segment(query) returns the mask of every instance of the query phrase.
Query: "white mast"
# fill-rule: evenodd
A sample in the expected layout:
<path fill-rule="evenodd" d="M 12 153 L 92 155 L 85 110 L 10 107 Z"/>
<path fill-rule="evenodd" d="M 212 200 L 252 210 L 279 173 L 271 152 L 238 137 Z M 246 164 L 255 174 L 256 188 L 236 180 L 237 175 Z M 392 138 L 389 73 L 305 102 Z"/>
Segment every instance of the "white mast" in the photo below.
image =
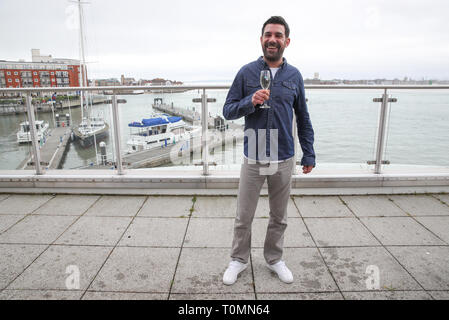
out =
<path fill-rule="evenodd" d="M 85 88 L 87 80 L 86 82 L 87 77 L 86 73 L 85 64 L 84 42 L 83 28 L 82 17 L 82 11 L 81 0 L 78 0 L 79 17 L 80 37 L 81 60 L 80 63 L 80 76 L 81 74 L 80 82 L 80 86 Z M 84 116 L 83 112 L 84 106 L 84 93 L 85 92 L 81 91 L 81 122 Z"/>

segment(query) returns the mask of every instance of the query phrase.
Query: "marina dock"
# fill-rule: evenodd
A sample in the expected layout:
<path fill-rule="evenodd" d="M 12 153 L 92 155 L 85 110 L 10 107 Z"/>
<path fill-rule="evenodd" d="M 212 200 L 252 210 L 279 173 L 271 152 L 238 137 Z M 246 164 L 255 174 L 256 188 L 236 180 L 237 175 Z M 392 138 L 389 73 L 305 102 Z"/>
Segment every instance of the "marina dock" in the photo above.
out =
<path fill-rule="evenodd" d="M 171 155 L 187 157 L 192 160 L 194 164 L 198 165 L 203 164 L 199 158 L 197 163 L 195 163 L 194 156 L 196 154 L 200 155 L 202 151 L 201 137 L 189 139 L 191 141 L 183 141 L 164 147 L 162 146 L 158 148 L 147 150 L 125 155 L 123 161 L 126 167 L 131 169 L 140 168 L 145 168 L 154 167 L 169 163 L 171 162 Z M 209 152 L 213 152 L 214 149 L 221 147 L 223 148 L 227 145 L 233 144 L 235 147 L 236 142 L 243 139 L 243 129 L 241 133 L 236 132 L 226 135 L 224 133 L 217 130 L 209 131 Z M 184 148 L 188 151 L 187 155 L 179 150 Z"/>
<path fill-rule="evenodd" d="M 201 121 L 201 114 L 194 109 L 188 109 L 176 107 L 172 105 L 162 104 L 152 104 L 153 109 L 154 109 L 173 116 L 181 116 L 186 120 L 193 123 Z M 208 124 L 208 129 L 215 129 L 216 126 L 215 121 L 216 117 L 212 117 L 209 113 Z M 242 125 L 237 124 L 233 122 L 227 122 L 226 124 L 228 128 L 226 129 L 243 129 Z"/>
<path fill-rule="evenodd" d="M 124 156 L 123 160 L 128 168 L 132 168 L 153 167 L 162 165 L 171 162 L 170 154 L 173 152 L 173 148 L 181 149 L 178 144 L 134 153 Z M 236 142 L 242 140 L 244 132 L 242 126 L 234 123 L 227 123 L 225 128 L 216 128 L 216 118 L 209 115 L 208 120 L 209 152 L 221 146 L 224 148 L 226 144 L 236 144 Z M 195 110 L 177 107 L 173 105 L 159 104 L 154 103 L 152 109 L 174 116 L 180 116 L 185 120 L 194 123 L 201 121 L 201 114 Z M 191 137 L 190 141 L 178 142 L 184 144 L 190 151 L 190 158 L 193 160 L 192 156 L 196 153 L 201 154 L 202 150 L 201 138 L 195 139 Z M 240 130 L 235 130 L 230 134 L 224 134 L 228 129 L 242 129 Z"/>
<path fill-rule="evenodd" d="M 188 140 L 179 141 L 174 144 L 162 145 L 156 148 L 123 155 L 123 163 L 128 169 L 157 167 L 166 164 L 171 163 L 173 156 L 178 159 L 182 156 L 182 161 L 189 161 L 201 165 L 201 159 L 202 147 L 201 136 L 192 137 Z M 61 169 L 63 160 L 70 142 L 71 127 L 58 127 L 51 130 L 40 149 L 41 165 L 46 169 Z M 217 117 L 209 116 L 208 123 L 208 128 L 209 152 L 212 153 L 220 147 L 223 149 L 227 146 L 235 146 L 237 142 L 242 140 L 244 135 L 241 125 L 232 122 L 228 123 L 220 122 L 222 126 L 217 126 Z M 182 117 L 185 121 L 195 123 L 199 122 L 201 118 L 200 113 L 192 109 L 186 109 L 164 104 L 153 105 L 154 109 L 168 114 Z M 79 169 L 101 169 L 106 167 L 115 166 L 114 159 L 108 159 L 104 165 L 99 164 L 78 168 Z M 28 157 L 18 165 L 17 169 L 32 169 L 34 165 L 34 158 Z M 220 121 L 224 120 L 219 116 Z"/>
<path fill-rule="evenodd" d="M 47 136 L 44 145 L 40 149 L 41 165 L 48 169 L 60 169 L 65 154 L 69 145 L 71 129 L 70 127 L 58 127 L 51 130 Z M 34 169 L 34 159 L 31 157 L 24 160 L 16 169 L 21 169 L 30 170 Z"/>
<path fill-rule="evenodd" d="M 27 109 L 25 104 L 0 104 L 0 115 L 6 115 L 26 113 L 26 109 Z M 54 112 L 60 111 L 71 108 L 76 108 L 80 107 L 80 98 L 75 100 L 65 100 L 58 102 L 54 103 Z M 33 103 L 34 107 L 37 112 L 52 112 L 52 103 Z M 92 103 L 94 105 L 100 104 L 111 103 L 111 99 L 107 97 L 99 98 L 94 97 Z M 121 99 L 123 101 L 119 101 L 119 103 L 125 103 L 127 100 Z"/>
<path fill-rule="evenodd" d="M 185 157 L 189 156 L 191 160 L 195 163 L 195 155 L 201 154 L 202 149 L 201 136 L 192 138 L 188 141 L 180 141 L 175 144 L 163 145 L 159 147 L 124 155 L 123 158 L 123 163 L 128 169 L 157 167 L 172 162 L 171 154 Z M 242 140 L 244 135 L 243 129 L 241 125 L 233 123 L 227 123 L 221 127 L 216 128 L 216 118 L 209 115 L 208 124 L 209 153 L 220 147 L 224 148 L 227 144 L 235 146 L 237 142 Z M 179 116 L 189 122 L 195 123 L 200 121 L 201 117 L 200 113 L 192 109 L 187 109 L 165 104 L 154 104 L 153 109 L 175 116 Z M 104 165 L 92 165 L 82 168 L 87 169 L 95 169 L 104 168 Z M 114 163 L 107 161 L 106 167 Z M 230 135 L 228 129 L 233 129 Z M 198 160 L 198 165 L 201 165 L 201 160 Z M 189 150 L 186 156 L 185 150 Z"/>

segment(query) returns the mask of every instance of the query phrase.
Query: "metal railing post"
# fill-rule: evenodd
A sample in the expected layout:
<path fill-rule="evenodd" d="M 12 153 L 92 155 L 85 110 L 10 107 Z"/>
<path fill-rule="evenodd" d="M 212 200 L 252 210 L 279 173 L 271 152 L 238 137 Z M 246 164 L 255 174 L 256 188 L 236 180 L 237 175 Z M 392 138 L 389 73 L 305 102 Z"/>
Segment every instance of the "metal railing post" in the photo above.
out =
<path fill-rule="evenodd" d="M 203 171 L 203 175 L 209 175 L 209 162 L 208 139 L 208 120 L 209 120 L 207 99 L 206 90 L 207 89 L 203 88 L 202 101 L 202 115 L 201 119 L 202 131 L 202 153 Z"/>
<path fill-rule="evenodd" d="M 381 173 L 381 170 L 383 158 L 383 154 L 385 143 L 386 126 L 388 111 L 387 113 L 388 104 L 388 100 L 387 89 L 384 89 L 384 93 L 382 97 L 382 101 L 381 106 L 379 117 L 379 123 L 377 139 L 376 154 L 376 161 L 375 166 L 374 173 L 379 174 Z"/>
<path fill-rule="evenodd" d="M 122 161 L 121 142 L 120 126 L 118 110 L 118 107 L 117 98 L 114 90 L 112 97 L 112 110 L 113 118 L 114 138 L 115 146 L 117 171 L 118 175 L 122 175 L 124 174 Z"/>
<path fill-rule="evenodd" d="M 35 119 L 34 108 L 32 104 L 31 93 L 27 93 L 26 95 L 27 113 L 28 121 L 30 129 L 30 133 L 32 145 L 32 149 L 34 160 L 36 172 L 37 175 L 42 175 L 43 173 L 40 158 L 41 160 L 40 155 L 39 144 L 37 135 Z"/>
<path fill-rule="evenodd" d="M 299 173 L 296 169 L 298 162 L 298 133 L 297 129 L 296 116 L 294 112 L 293 111 L 292 128 L 293 132 L 292 132 L 294 144 L 294 162 L 292 175 L 298 175 Z"/>

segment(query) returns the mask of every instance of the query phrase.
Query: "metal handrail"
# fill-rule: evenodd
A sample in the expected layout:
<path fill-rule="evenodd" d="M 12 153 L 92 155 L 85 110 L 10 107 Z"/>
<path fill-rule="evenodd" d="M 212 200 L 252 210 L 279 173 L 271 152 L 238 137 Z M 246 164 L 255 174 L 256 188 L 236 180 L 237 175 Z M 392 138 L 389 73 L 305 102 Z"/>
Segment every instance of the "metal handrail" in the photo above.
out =
<path fill-rule="evenodd" d="M 22 88 L 0 88 L 0 93 L 26 93 L 26 100 L 29 122 L 33 124 L 30 128 L 32 140 L 32 150 L 34 159 L 40 160 L 40 152 L 38 147 L 37 136 L 35 127 L 34 110 L 31 100 L 31 93 L 36 92 L 62 92 L 85 91 L 105 91 L 112 92 L 112 102 L 113 124 L 115 139 L 115 151 L 118 165 L 116 174 L 123 175 L 125 170 L 122 166 L 122 149 L 120 135 L 118 106 L 117 101 L 117 95 L 121 93 L 125 94 L 131 90 L 198 90 L 202 90 L 202 115 L 208 115 L 208 104 L 206 90 L 230 89 L 230 85 L 226 85 L 176 86 L 169 86 L 112 86 L 90 87 L 56 87 Z M 380 175 L 383 161 L 383 151 L 385 143 L 386 125 L 388 114 L 386 111 L 387 107 L 389 89 L 396 90 L 407 89 L 418 90 L 429 89 L 433 90 L 438 89 L 449 89 L 449 85 L 306 85 L 305 89 L 338 89 L 342 90 L 359 89 L 370 89 L 377 90 L 382 89 L 384 92 L 381 99 L 375 99 L 381 101 L 381 110 L 379 118 L 378 136 L 376 147 L 375 173 Z M 208 148 L 207 129 L 208 123 L 207 118 L 202 117 L 202 141 L 203 155 L 202 159 L 203 171 L 203 175 L 209 175 Z M 40 175 L 44 174 L 39 161 L 35 161 L 36 174 Z M 295 139 L 295 161 L 297 157 L 296 138 Z"/>
<path fill-rule="evenodd" d="M 173 89 L 194 90 L 203 89 L 208 90 L 225 89 L 229 89 L 231 85 L 202 85 L 198 86 L 184 85 L 174 85 L 170 86 L 107 86 L 85 87 L 45 87 L 23 88 L 0 88 L 0 93 L 26 92 L 56 92 L 79 91 L 115 91 L 116 93 L 120 93 L 120 91 L 141 90 L 158 90 Z M 388 90 L 392 89 L 396 90 L 407 89 L 417 90 L 424 89 L 449 89 L 449 85 L 305 85 L 305 89 L 335 89 L 339 90 L 350 89 L 371 89 L 375 90 L 384 89 Z"/>

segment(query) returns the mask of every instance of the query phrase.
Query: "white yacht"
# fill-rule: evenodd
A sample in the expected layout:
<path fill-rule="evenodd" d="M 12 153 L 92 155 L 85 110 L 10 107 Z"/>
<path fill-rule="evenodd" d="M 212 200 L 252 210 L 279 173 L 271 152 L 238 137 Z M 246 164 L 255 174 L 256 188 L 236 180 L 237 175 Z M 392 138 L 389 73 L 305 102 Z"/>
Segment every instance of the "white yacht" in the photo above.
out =
<path fill-rule="evenodd" d="M 164 147 L 170 144 L 174 144 L 180 141 L 189 139 L 200 134 L 201 128 L 187 125 L 182 119 L 182 117 L 172 116 L 164 114 L 155 114 L 150 117 L 152 118 L 144 119 L 140 122 L 134 122 L 127 124 L 130 128 L 130 137 L 127 143 L 128 148 L 127 153 L 132 153 L 140 151 L 147 150 L 159 147 Z"/>
<path fill-rule="evenodd" d="M 103 118 L 88 118 L 84 117 L 78 126 L 73 129 L 73 138 L 79 142 L 83 147 L 88 147 L 96 144 L 96 142 L 102 140 L 108 136 L 109 126 L 104 120 Z"/>
<path fill-rule="evenodd" d="M 30 143 L 31 141 L 31 137 L 30 126 L 28 121 L 25 121 L 20 123 L 20 127 L 18 132 L 17 133 L 17 139 L 18 143 Z M 44 120 L 37 120 L 35 121 L 37 137 L 39 142 L 42 140 L 47 136 L 49 128 L 49 124 L 48 123 L 43 121 Z"/>

